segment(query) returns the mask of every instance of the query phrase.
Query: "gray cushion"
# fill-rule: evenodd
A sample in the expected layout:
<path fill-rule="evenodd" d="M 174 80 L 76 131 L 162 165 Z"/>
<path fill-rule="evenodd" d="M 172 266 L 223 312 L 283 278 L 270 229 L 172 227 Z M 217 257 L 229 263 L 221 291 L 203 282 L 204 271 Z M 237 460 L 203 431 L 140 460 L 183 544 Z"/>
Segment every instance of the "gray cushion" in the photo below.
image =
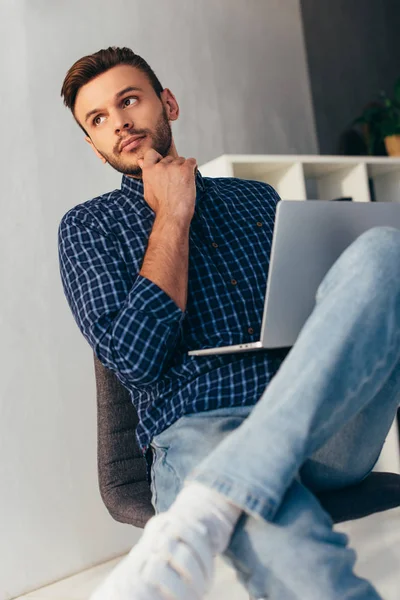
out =
<path fill-rule="evenodd" d="M 130 399 L 129 392 L 121 383 L 113 372 L 101 364 L 98 358 L 94 354 L 98 415 L 98 471 L 100 492 L 103 500 L 112 517 L 118 521 L 131 524 L 142 528 L 155 512 L 151 503 L 151 493 L 147 473 L 147 464 L 140 451 L 136 442 L 135 431 L 138 422 L 137 413 Z M 388 473 L 371 473 L 366 479 L 355 485 L 344 489 L 316 494 L 321 503 L 330 514 L 335 522 L 341 522 L 362 517 L 372 513 L 389 509 L 400 505 L 400 476 Z"/>
<path fill-rule="evenodd" d="M 94 357 L 97 397 L 98 453 L 98 472 L 100 492 L 103 500 L 112 517 L 118 521 L 131 524 L 142 528 L 154 513 L 151 501 L 151 493 L 147 477 L 147 464 L 138 447 L 135 436 L 135 431 L 138 421 L 137 413 L 131 401 L 128 390 L 124 387 L 113 372 L 102 365 L 96 355 Z"/>

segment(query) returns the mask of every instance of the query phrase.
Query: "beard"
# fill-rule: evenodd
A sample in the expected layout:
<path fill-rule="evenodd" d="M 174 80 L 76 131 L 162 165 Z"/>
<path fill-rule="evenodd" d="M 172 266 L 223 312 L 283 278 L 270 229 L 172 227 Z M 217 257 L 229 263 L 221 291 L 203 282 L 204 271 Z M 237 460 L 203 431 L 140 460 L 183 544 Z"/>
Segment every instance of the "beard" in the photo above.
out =
<path fill-rule="evenodd" d="M 162 113 L 156 127 L 154 132 L 145 129 L 141 130 L 135 130 L 129 131 L 129 135 L 146 135 L 151 141 L 151 147 L 163 157 L 167 156 L 170 150 L 172 143 L 172 133 L 170 124 L 164 107 L 163 105 Z M 119 149 L 120 141 L 113 154 L 107 154 L 97 149 L 98 151 L 114 169 L 123 174 L 138 178 L 142 178 L 142 168 L 137 164 L 129 164 L 132 156 L 136 149 L 127 153 L 121 153 Z"/>

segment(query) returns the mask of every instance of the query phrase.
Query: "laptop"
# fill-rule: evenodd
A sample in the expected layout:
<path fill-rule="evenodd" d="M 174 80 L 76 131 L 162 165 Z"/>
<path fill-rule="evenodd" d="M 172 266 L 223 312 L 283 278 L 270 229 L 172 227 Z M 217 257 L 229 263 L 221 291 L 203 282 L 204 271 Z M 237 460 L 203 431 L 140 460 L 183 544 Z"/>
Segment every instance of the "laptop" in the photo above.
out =
<path fill-rule="evenodd" d="M 347 247 L 368 229 L 379 226 L 391 226 L 400 230 L 400 203 L 393 202 L 344 202 L 313 200 L 300 201 L 280 200 L 277 205 L 261 329 L 259 341 L 234 345 L 188 351 L 189 355 L 202 355 L 232 353 L 289 347 L 293 346 L 299 334 L 315 305 L 315 298 L 318 287 L 328 271 Z"/>

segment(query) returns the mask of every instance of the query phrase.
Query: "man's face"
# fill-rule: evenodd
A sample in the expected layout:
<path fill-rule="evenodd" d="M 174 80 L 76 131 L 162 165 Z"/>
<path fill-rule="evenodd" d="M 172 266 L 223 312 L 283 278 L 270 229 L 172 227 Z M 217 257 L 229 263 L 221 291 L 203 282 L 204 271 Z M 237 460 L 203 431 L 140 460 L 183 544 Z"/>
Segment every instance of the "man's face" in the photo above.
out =
<path fill-rule="evenodd" d="M 141 158 L 148 149 L 153 148 L 164 157 L 170 153 L 173 145 L 170 121 L 178 118 L 179 108 L 173 95 L 167 88 L 162 92 L 162 101 L 158 97 L 146 75 L 141 71 L 129 65 L 119 65 L 100 75 L 82 87 L 78 92 L 75 105 L 75 116 L 90 136 L 85 139 L 92 147 L 96 154 L 103 162 L 107 162 L 116 170 L 130 176 L 141 177 L 141 169 L 136 161 Z M 121 148 L 121 144 L 132 136 L 143 136 L 134 147 Z M 133 87 L 138 89 L 124 91 L 122 95 L 116 96 L 128 87 Z"/>

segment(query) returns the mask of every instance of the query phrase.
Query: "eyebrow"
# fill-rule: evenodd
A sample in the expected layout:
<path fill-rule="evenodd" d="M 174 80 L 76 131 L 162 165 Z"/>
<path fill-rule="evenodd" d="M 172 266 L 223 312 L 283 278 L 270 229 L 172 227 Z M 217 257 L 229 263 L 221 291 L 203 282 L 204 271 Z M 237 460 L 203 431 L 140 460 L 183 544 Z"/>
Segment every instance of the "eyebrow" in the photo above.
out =
<path fill-rule="evenodd" d="M 133 86 L 129 86 L 120 91 L 115 95 L 115 99 L 117 99 L 124 95 L 126 93 L 130 91 L 137 91 L 144 92 L 141 88 Z M 85 121 L 86 123 L 89 118 L 89 117 L 96 113 L 100 112 L 105 109 L 97 108 L 88 112 L 85 117 Z"/>

